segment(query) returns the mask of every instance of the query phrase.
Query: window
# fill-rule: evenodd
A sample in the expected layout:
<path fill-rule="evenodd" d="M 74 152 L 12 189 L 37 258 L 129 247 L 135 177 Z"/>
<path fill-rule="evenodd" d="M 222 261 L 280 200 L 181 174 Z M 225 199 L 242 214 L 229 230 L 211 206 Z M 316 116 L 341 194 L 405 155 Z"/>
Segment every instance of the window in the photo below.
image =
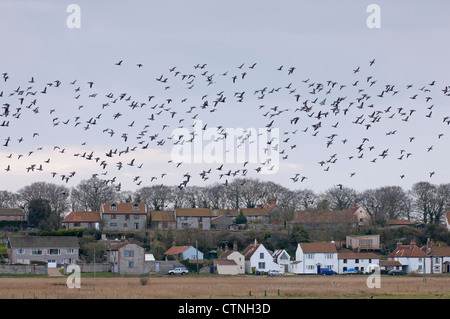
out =
<path fill-rule="evenodd" d="M 264 259 L 264 253 L 260 253 L 260 259 Z"/>
<path fill-rule="evenodd" d="M 439 257 L 436 257 L 435 260 L 436 263 L 439 263 Z"/>
<path fill-rule="evenodd" d="M 42 255 L 42 249 L 32 249 L 32 255 Z"/>
<path fill-rule="evenodd" d="M 66 253 L 69 254 L 74 254 L 74 249 L 69 248 L 69 249 L 66 250 Z"/>
<path fill-rule="evenodd" d="M 16 250 L 17 252 L 17 254 L 24 254 L 25 253 L 25 249 L 21 248 L 20 248 Z"/>
<path fill-rule="evenodd" d="M 325 254 L 325 258 L 328 259 L 333 259 L 333 254 Z"/>
<path fill-rule="evenodd" d="M 135 262 L 131 261 L 128 263 L 128 267 L 132 269 L 134 268 L 134 263 Z"/>
<path fill-rule="evenodd" d="M 134 204 L 132 207 L 132 210 L 135 211 L 139 211 L 140 209 L 139 205 L 138 204 Z"/>
<path fill-rule="evenodd" d="M 312 253 L 307 253 L 309 254 L 305 254 L 305 259 L 313 259 L 314 258 L 314 254 Z"/>
<path fill-rule="evenodd" d="M 116 219 L 116 214 L 113 214 L 111 217 L 111 219 Z"/>
<path fill-rule="evenodd" d="M 134 225 L 134 229 L 138 230 L 139 228 L 139 223 L 135 223 Z"/>
<path fill-rule="evenodd" d="M 127 257 L 134 257 L 134 251 L 132 250 L 125 250 L 124 252 L 124 256 Z"/>
<path fill-rule="evenodd" d="M 47 254 L 50 255 L 60 255 L 60 250 L 58 249 L 47 249 Z"/>
<path fill-rule="evenodd" d="M 139 219 L 139 215 L 138 214 L 134 214 L 134 219 Z"/>
<path fill-rule="evenodd" d="M 117 223 L 110 223 L 110 227 L 117 227 Z"/>
<path fill-rule="evenodd" d="M 124 223 L 123 226 L 125 228 L 127 228 L 127 223 Z"/>
<path fill-rule="evenodd" d="M 355 259 L 355 263 L 359 263 L 359 259 Z"/>
<path fill-rule="evenodd" d="M 125 215 L 125 220 L 130 220 L 130 215 L 128 214 Z"/>
<path fill-rule="evenodd" d="M 265 269 L 265 262 L 259 262 L 258 264 L 258 268 L 261 269 Z"/>
<path fill-rule="evenodd" d="M 347 263 L 347 259 L 343 259 L 343 263 L 347 264 L 345 263 Z"/>
<path fill-rule="evenodd" d="M 80 223 L 76 222 L 75 224 L 74 222 L 74 227 L 80 227 Z"/>
<path fill-rule="evenodd" d="M 116 211 L 117 209 L 117 208 L 116 204 L 112 204 L 110 207 L 111 212 L 112 211 Z"/>
<path fill-rule="evenodd" d="M 343 267 L 343 271 L 347 271 L 347 267 Z"/>

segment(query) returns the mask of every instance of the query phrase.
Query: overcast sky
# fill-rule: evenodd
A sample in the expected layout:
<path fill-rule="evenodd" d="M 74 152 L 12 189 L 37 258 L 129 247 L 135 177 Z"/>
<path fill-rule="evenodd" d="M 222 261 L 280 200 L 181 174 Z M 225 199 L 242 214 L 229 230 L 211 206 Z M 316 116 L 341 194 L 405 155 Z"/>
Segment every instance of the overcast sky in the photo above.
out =
<path fill-rule="evenodd" d="M 127 190 L 158 184 L 177 185 L 191 175 L 188 185 L 205 185 L 233 180 L 233 175 L 221 175 L 231 171 L 237 177 L 250 177 L 273 181 L 292 189 L 307 188 L 319 192 L 339 184 L 361 190 L 389 185 L 407 188 L 420 180 L 437 184 L 450 182 L 448 163 L 450 152 L 450 97 L 445 92 L 450 79 L 448 32 L 450 28 L 450 3 L 445 1 L 215 1 L 0 1 L 0 93 L 0 126 L 0 189 L 14 191 L 35 181 L 52 182 L 72 187 L 95 174 Z M 220 132 L 240 128 L 257 134 L 257 162 L 245 164 L 225 158 L 230 153 Z M 194 133 L 201 153 L 193 154 L 199 163 L 176 162 L 172 153 L 176 147 L 189 144 L 189 132 Z M 219 145 L 224 149 L 222 156 L 216 154 L 216 163 L 209 163 L 205 154 Z M 214 130 L 217 144 L 201 134 Z M 379 18 L 379 28 L 369 28 L 371 17 Z M 79 5 L 79 21 L 76 11 L 66 11 L 70 4 Z M 380 12 L 371 11 L 366 9 L 375 3 Z M 252 144 L 242 144 L 253 155 Z M 205 179 L 198 174 L 210 170 Z M 74 20 L 80 27 L 71 29 Z M 117 154 L 105 155 L 117 149 Z"/>

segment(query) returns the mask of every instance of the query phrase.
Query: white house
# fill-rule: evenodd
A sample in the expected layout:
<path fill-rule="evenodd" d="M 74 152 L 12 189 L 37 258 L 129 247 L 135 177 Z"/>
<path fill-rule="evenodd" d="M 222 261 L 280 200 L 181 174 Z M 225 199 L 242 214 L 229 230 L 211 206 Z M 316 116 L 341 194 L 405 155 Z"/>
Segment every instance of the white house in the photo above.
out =
<path fill-rule="evenodd" d="M 262 244 L 258 244 L 256 240 L 253 244 L 248 245 L 246 249 L 242 253 L 245 258 L 245 273 L 262 272 L 267 272 L 270 270 L 276 270 L 284 272 L 284 266 L 278 264 L 273 261 L 273 257 L 269 252 Z"/>
<path fill-rule="evenodd" d="M 167 250 L 167 251 L 163 254 L 167 256 L 171 255 L 173 256 L 178 260 L 203 260 L 203 253 L 192 246 L 173 246 Z"/>
<path fill-rule="evenodd" d="M 219 256 L 219 259 L 214 260 L 214 264 L 218 274 L 228 274 L 232 275 L 243 274 L 245 273 L 245 259 L 244 255 L 237 251 L 237 243 L 235 242 L 233 246 L 233 250 L 227 250 Z"/>
<path fill-rule="evenodd" d="M 408 245 L 404 245 L 399 241 L 395 250 L 387 256 L 387 260 L 392 260 L 400 262 L 404 271 L 408 273 L 414 272 L 422 274 L 424 271 L 429 274 L 431 271 L 430 258 L 428 258 L 428 255 L 417 246 L 414 240 Z"/>
<path fill-rule="evenodd" d="M 316 242 L 314 243 L 299 243 L 296 250 L 295 261 L 290 264 L 290 272 L 297 274 L 319 274 L 321 268 L 326 268 L 338 272 L 338 253 L 334 243 L 322 242 Z"/>
<path fill-rule="evenodd" d="M 276 251 L 272 254 L 273 260 L 274 262 L 284 267 L 284 268 L 283 272 L 289 272 L 290 256 L 284 249 L 282 250 L 274 250 Z"/>
<path fill-rule="evenodd" d="M 341 274 L 352 268 L 358 270 L 359 272 L 366 273 L 370 272 L 369 266 L 374 266 L 379 267 L 380 257 L 373 253 L 362 253 L 346 252 L 338 253 L 338 268 L 337 272 Z"/>
<path fill-rule="evenodd" d="M 433 239 L 428 239 L 426 246 L 422 247 L 422 251 L 423 251 L 429 256 L 431 273 L 450 273 L 450 247 L 448 246 L 441 247 L 440 245 L 435 245 Z"/>

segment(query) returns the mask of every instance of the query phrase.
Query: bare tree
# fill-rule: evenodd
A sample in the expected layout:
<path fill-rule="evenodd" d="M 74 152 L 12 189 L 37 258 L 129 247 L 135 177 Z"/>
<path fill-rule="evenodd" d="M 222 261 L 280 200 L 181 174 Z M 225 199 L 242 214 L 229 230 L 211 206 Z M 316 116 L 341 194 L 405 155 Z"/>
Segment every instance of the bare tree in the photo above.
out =
<path fill-rule="evenodd" d="M 136 192 L 136 196 L 143 202 L 150 206 L 152 210 L 164 210 L 171 204 L 173 204 L 173 191 L 172 193 L 173 188 L 169 186 L 161 185 L 156 185 L 148 187 L 144 187 L 140 189 Z"/>
<path fill-rule="evenodd" d="M 323 199 L 327 200 L 330 204 L 330 208 L 334 210 L 346 210 L 351 207 L 357 205 L 359 197 L 357 193 L 354 189 L 346 187 L 334 187 L 327 189 L 323 195 Z"/>
<path fill-rule="evenodd" d="M 317 203 L 318 195 L 315 194 L 312 190 L 306 189 L 295 190 L 293 196 L 294 196 L 294 200 L 296 204 L 296 209 L 304 210 L 308 210 L 313 208 Z"/>
<path fill-rule="evenodd" d="M 89 178 L 91 179 L 81 181 L 76 187 L 72 189 L 71 195 L 72 201 L 72 210 L 82 210 L 99 211 L 102 203 L 107 202 L 111 202 L 116 200 L 118 195 L 116 188 L 112 185 L 108 185 L 107 182 L 96 177 Z"/>
<path fill-rule="evenodd" d="M 24 187 L 19 190 L 18 194 L 25 208 L 29 202 L 34 199 L 44 199 L 48 200 L 52 211 L 56 214 L 57 218 L 57 223 L 61 222 L 65 214 L 70 208 L 69 195 L 70 197 L 70 191 L 67 187 L 51 183 L 41 182 L 37 182 L 30 185 Z"/>
<path fill-rule="evenodd" d="M 438 186 L 427 182 L 419 182 L 414 184 L 411 190 L 411 193 L 414 199 L 414 206 L 421 215 L 423 223 L 439 223 L 446 209 L 450 202 L 449 200 L 450 192 L 450 184 L 442 184 Z"/>
<path fill-rule="evenodd" d="M 13 193 L 9 191 L 0 191 L 0 208 L 15 208 L 19 206 L 20 200 L 19 196 L 15 193 Z"/>

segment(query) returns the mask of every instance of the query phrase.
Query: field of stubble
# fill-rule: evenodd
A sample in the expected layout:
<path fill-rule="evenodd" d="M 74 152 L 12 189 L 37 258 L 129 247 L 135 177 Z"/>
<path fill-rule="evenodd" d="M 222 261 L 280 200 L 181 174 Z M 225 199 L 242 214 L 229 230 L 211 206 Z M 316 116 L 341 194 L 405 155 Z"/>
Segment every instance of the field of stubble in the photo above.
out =
<path fill-rule="evenodd" d="M 0 299 L 171 299 L 175 298 L 192 299 L 197 298 L 201 299 L 220 298 L 232 299 L 251 298 L 367 298 L 417 298 L 450 299 L 450 276 L 422 277 L 400 276 L 381 276 L 381 288 L 368 288 L 366 282 L 368 276 L 290 276 L 276 277 L 254 276 L 214 276 L 191 275 L 182 277 L 156 276 L 150 276 L 145 284 L 139 277 L 101 278 L 81 278 L 81 288 L 67 288 L 65 277 L 42 278 L 0 278 Z"/>

